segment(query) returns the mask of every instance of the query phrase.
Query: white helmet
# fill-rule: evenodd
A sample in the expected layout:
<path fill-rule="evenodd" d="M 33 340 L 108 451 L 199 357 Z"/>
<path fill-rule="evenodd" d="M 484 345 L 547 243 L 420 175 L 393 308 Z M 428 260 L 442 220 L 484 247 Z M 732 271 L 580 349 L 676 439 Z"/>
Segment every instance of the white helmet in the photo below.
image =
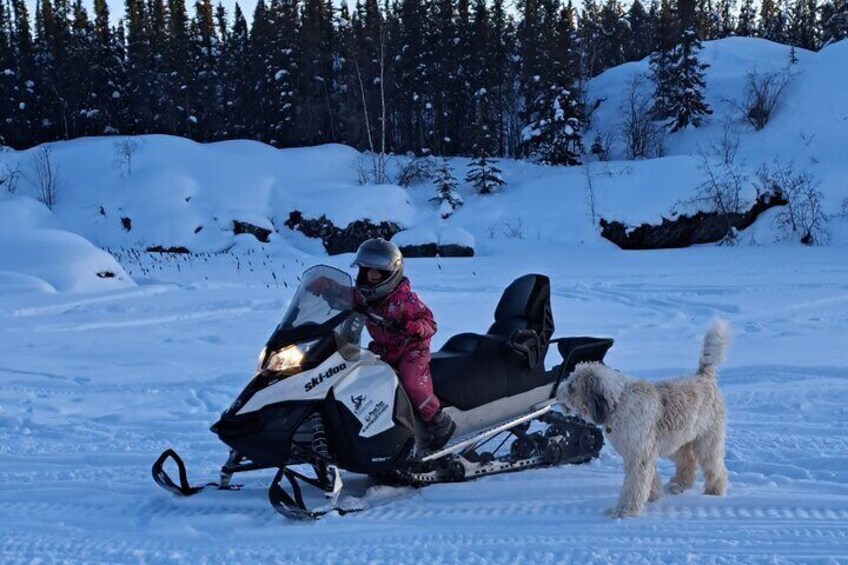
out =
<path fill-rule="evenodd" d="M 393 291 L 400 283 L 403 278 L 403 256 L 396 245 L 382 238 L 372 238 L 362 243 L 359 247 L 351 267 L 357 266 L 359 269 L 356 280 L 356 288 L 360 292 L 367 302 L 379 301 Z M 380 282 L 375 285 L 370 284 L 367 277 L 367 272 L 372 269 L 379 270 L 382 276 Z"/>

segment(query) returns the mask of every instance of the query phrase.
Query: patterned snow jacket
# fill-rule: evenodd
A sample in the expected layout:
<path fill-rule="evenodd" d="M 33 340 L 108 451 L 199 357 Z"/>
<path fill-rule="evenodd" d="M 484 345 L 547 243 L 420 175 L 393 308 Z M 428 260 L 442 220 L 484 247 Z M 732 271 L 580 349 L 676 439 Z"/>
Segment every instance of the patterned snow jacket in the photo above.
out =
<path fill-rule="evenodd" d="M 357 304 L 366 306 L 369 311 L 395 323 L 398 331 L 392 332 L 366 317 L 366 326 L 373 340 L 367 348 L 380 356 L 383 360 L 392 365 L 396 365 L 405 353 L 413 351 L 426 351 L 429 359 L 430 342 L 437 329 L 433 314 L 412 289 L 408 279 L 404 278 L 394 290 L 381 301 L 370 303 L 366 303 L 359 293 L 355 293 Z"/>

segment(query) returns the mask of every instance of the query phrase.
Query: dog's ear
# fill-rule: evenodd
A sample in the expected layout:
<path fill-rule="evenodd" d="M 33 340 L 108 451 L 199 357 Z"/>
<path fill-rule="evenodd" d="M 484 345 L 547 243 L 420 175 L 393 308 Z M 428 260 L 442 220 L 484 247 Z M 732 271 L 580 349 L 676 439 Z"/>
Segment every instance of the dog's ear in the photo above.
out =
<path fill-rule="evenodd" d="M 586 379 L 586 403 L 594 424 L 603 425 L 608 418 L 611 410 L 609 402 L 605 395 L 598 379 L 593 375 Z"/>

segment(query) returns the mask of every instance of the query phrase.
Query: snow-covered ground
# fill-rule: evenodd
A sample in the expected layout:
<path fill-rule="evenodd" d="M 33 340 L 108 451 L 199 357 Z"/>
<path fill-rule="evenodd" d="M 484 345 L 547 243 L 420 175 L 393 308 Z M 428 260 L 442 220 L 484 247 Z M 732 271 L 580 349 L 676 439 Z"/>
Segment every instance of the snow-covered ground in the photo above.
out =
<path fill-rule="evenodd" d="M 0 296 L 0 548 L 4 563 L 31 562 L 410 562 L 667 563 L 678 562 L 837 563 L 848 559 L 848 301 L 848 269 L 843 248 L 708 248 L 637 254 L 575 247 L 542 251 L 519 258 L 421 259 L 408 261 L 410 276 L 441 322 L 436 345 L 455 332 L 486 328 L 502 288 L 521 272 L 542 271 L 551 275 L 557 335 L 609 335 L 617 340 L 607 359 L 612 366 L 651 380 L 694 370 L 701 336 L 711 317 L 722 316 L 732 323 L 736 335 L 719 379 L 729 408 L 727 461 L 731 484 L 726 498 L 704 497 L 698 490 L 650 504 L 641 518 L 615 522 L 602 513 L 614 504 L 623 476 L 621 460 L 609 447 L 591 464 L 538 470 L 422 489 L 383 489 L 368 496 L 391 499 L 365 512 L 344 517 L 328 516 L 314 524 L 292 524 L 269 508 L 265 492 L 273 474 L 267 471 L 244 477 L 244 492 L 209 492 L 192 499 L 178 499 L 154 486 L 148 468 L 161 450 L 172 445 L 186 457 L 191 480 L 214 479 L 227 451 L 207 429 L 251 375 L 257 351 L 279 319 L 305 257 L 272 261 L 257 253 L 158 262 L 120 258 L 139 286 L 95 294 L 28 293 Z M 324 259 L 343 269 L 351 257 Z M 661 472 L 667 480 L 671 466 L 663 464 Z M 362 489 L 362 479 L 347 482 Z"/>
<path fill-rule="evenodd" d="M 708 100 L 716 111 L 702 128 L 668 137 L 665 157 L 639 161 L 596 162 L 568 169 L 501 160 L 507 186 L 497 195 L 482 198 L 460 183 L 465 205 L 445 222 L 431 203 L 434 187 L 358 184 L 359 153 L 341 145 L 280 151 L 248 140 L 204 145 L 166 136 L 82 139 L 19 152 L 0 150 L 0 296 L 0 553 L 4 563 L 321 562 L 755 563 L 848 562 L 848 104 L 843 95 L 848 75 L 848 41 L 815 53 L 799 52 L 795 76 L 769 125 L 758 133 L 745 126 L 730 100 L 739 99 L 747 71 L 780 69 L 788 60 L 788 48 L 760 40 L 730 39 L 706 44 Z M 351 255 L 327 257 L 320 243 L 284 227 L 294 209 L 313 219 L 324 215 L 340 227 L 360 218 L 400 223 L 399 241 L 473 245 L 478 255 L 470 259 L 411 259 L 406 266 L 414 286 L 438 317 L 437 348 L 453 333 L 487 329 L 500 293 L 512 279 L 532 271 L 551 276 L 557 334 L 615 337 L 608 364 L 645 379 L 659 379 L 694 370 L 703 333 L 714 316 L 728 319 L 736 335 L 719 378 L 729 409 L 727 457 L 731 485 L 726 498 L 704 497 L 696 490 L 651 504 L 639 519 L 616 521 L 603 515 L 616 499 L 623 476 L 621 459 L 609 448 L 588 465 L 542 469 L 417 490 L 370 486 L 363 477 L 347 476 L 347 484 L 374 506 L 363 513 L 343 517 L 331 515 L 314 524 L 291 524 L 271 509 L 265 496 L 272 472 L 247 475 L 243 492 L 212 492 L 180 500 L 153 485 L 149 465 L 170 445 L 186 457 L 192 482 L 215 478 L 227 452 L 208 428 L 252 375 L 259 349 L 276 325 L 304 267 L 323 262 L 347 269 Z M 637 224 L 671 216 L 703 180 L 702 161 L 721 158 L 717 144 L 728 130 L 738 131 L 738 165 L 747 177 L 742 196 L 750 201 L 759 165 L 789 162 L 815 179 L 828 220 L 829 245 L 809 248 L 775 228 L 779 210 L 770 210 L 731 247 L 702 246 L 683 250 L 623 252 L 599 236 L 598 216 Z M 590 83 L 590 98 L 602 100 L 588 134 L 615 127 L 623 94 L 634 75 L 647 70 L 644 61 L 610 70 Z M 57 182 L 52 211 L 36 200 L 47 153 Z M 268 244 L 232 231 L 236 220 L 273 230 Z M 150 254 L 144 248 L 186 246 L 193 255 Z M 450 163 L 461 180 L 469 160 L 455 157 Z M 392 176 L 404 158 L 390 162 Z"/>

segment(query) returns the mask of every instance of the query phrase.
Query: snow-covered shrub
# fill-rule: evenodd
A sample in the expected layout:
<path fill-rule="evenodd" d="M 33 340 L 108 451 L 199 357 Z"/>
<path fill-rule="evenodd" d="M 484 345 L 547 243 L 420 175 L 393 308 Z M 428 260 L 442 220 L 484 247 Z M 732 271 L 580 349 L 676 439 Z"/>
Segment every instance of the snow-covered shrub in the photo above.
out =
<path fill-rule="evenodd" d="M 16 163 L 13 167 L 5 163 L 0 170 L 0 188 L 1 188 L 11 194 L 15 193 L 17 189 L 17 185 L 20 178 L 20 166 Z"/>
<path fill-rule="evenodd" d="M 353 164 L 360 185 L 373 184 L 381 185 L 390 183 L 387 172 L 388 162 L 388 154 L 380 152 L 381 153 L 366 152 L 358 155 Z"/>
<path fill-rule="evenodd" d="M 749 71 L 746 76 L 746 84 L 742 109 L 745 118 L 756 131 L 762 130 L 768 123 L 784 91 L 791 81 L 792 75 L 785 69 L 780 71 L 766 72 Z"/>
<path fill-rule="evenodd" d="M 757 171 L 759 190 L 772 193 L 781 193 L 788 203 L 777 214 L 779 236 L 784 239 L 797 237 L 803 245 L 819 245 L 827 243 L 829 236 L 827 229 L 828 218 L 823 209 L 823 194 L 817 188 L 818 183 L 807 171 L 795 172 L 791 164 L 781 166 L 777 163 L 773 169 L 764 164 Z"/>
<path fill-rule="evenodd" d="M 598 129 L 590 147 L 590 154 L 594 155 L 597 159 L 599 161 L 605 162 L 611 160 L 611 151 L 612 145 L 616 137 L 615 133 L 605 132 L 603 133 Z"/>
<path fill-rule="evenodd" d="M 701 153 L 701 163 L 699 167 L 703 176 L 703 181 L 698 185 L 695 196 L 687 202 L 694 205 L 702 211 L 716 213 L 727 222 L 727 233 L 722 243 L 727 244 L 735 243 L 737 233 L 733 228 L 733 222 L 731 216 L 741 213 L 746 204 L 742 198 L 742 191 L 747 179 L 741 167 L 737 166 L 734 161 L 728 162 L 723 161 L 717 164 L 705 153 Z"/>
<path fill-rule="evenodd" d="M 397 174 L 395 183 L 400 186 L 408 187 L 414 184 L 428 182 L 434 179 L 437 167 L 436 161 L 430 156 L 415 156 L 406 163 Z"/>
<path fill-rule="evenodd" d="M 489 238 L 492 239 L 499 235 L 511 239 L 525 239 L 525 235 L 523 231 L 523 223 L 520 218 L 513 222 L 509 222 L 502 220 L 492 225 L 489 229 Z"/>
<path fill-rule="evenodd" d="M 52 210 L 56 202 L 57 190 L 57 172 L 51 158 L 51 147 L 47 145 L 42 145 L 36 152 L 33 162 L 33 170 L 34 176 L 33 183 L 35 187 L 37 199 L 50 209 Z"/>
<path fill-rule="evenodd" d="M 439 205 L 439 213 L 442 218 L 446 219 L 465 203 L 456 190 L 457 183 L 447 159 L 442 159 L 436 170 L 435 177 L 433 183 L 436 187 L 437 195 L 429 200 Z"/>
<path fill-rule="evenodd" d="M 723 163 L 728 166 L 732 166 L 736 159 L 740 142 L 740 137 L 739 132 L 731 120 L 727 120 L 724 124 L 722 137 L 712 147 L 714 152 L 721 158 Z"/>
<path fill-rule="evenodd" d="M 665 130 L 660 123 L 654 121 L 652 111 L 653 100 L 647 79 L 644 75 L 639 74 L 634 77 L 628 88 L 627 95 L 621 107 L 620 134 L 626 147 L 628 159 L 632 160 L 640 158 L 659 157 L 664 153 L 664 144 Z"/>
<path fill-rule="evenodd" d="M 140 147 L 141 142 L 137 138 L 127 137 L 114 143 L 116 154 L 115 162 L 122 173 L 128 176 L 132 174 L 132 161 L 134 156 Z"/>

